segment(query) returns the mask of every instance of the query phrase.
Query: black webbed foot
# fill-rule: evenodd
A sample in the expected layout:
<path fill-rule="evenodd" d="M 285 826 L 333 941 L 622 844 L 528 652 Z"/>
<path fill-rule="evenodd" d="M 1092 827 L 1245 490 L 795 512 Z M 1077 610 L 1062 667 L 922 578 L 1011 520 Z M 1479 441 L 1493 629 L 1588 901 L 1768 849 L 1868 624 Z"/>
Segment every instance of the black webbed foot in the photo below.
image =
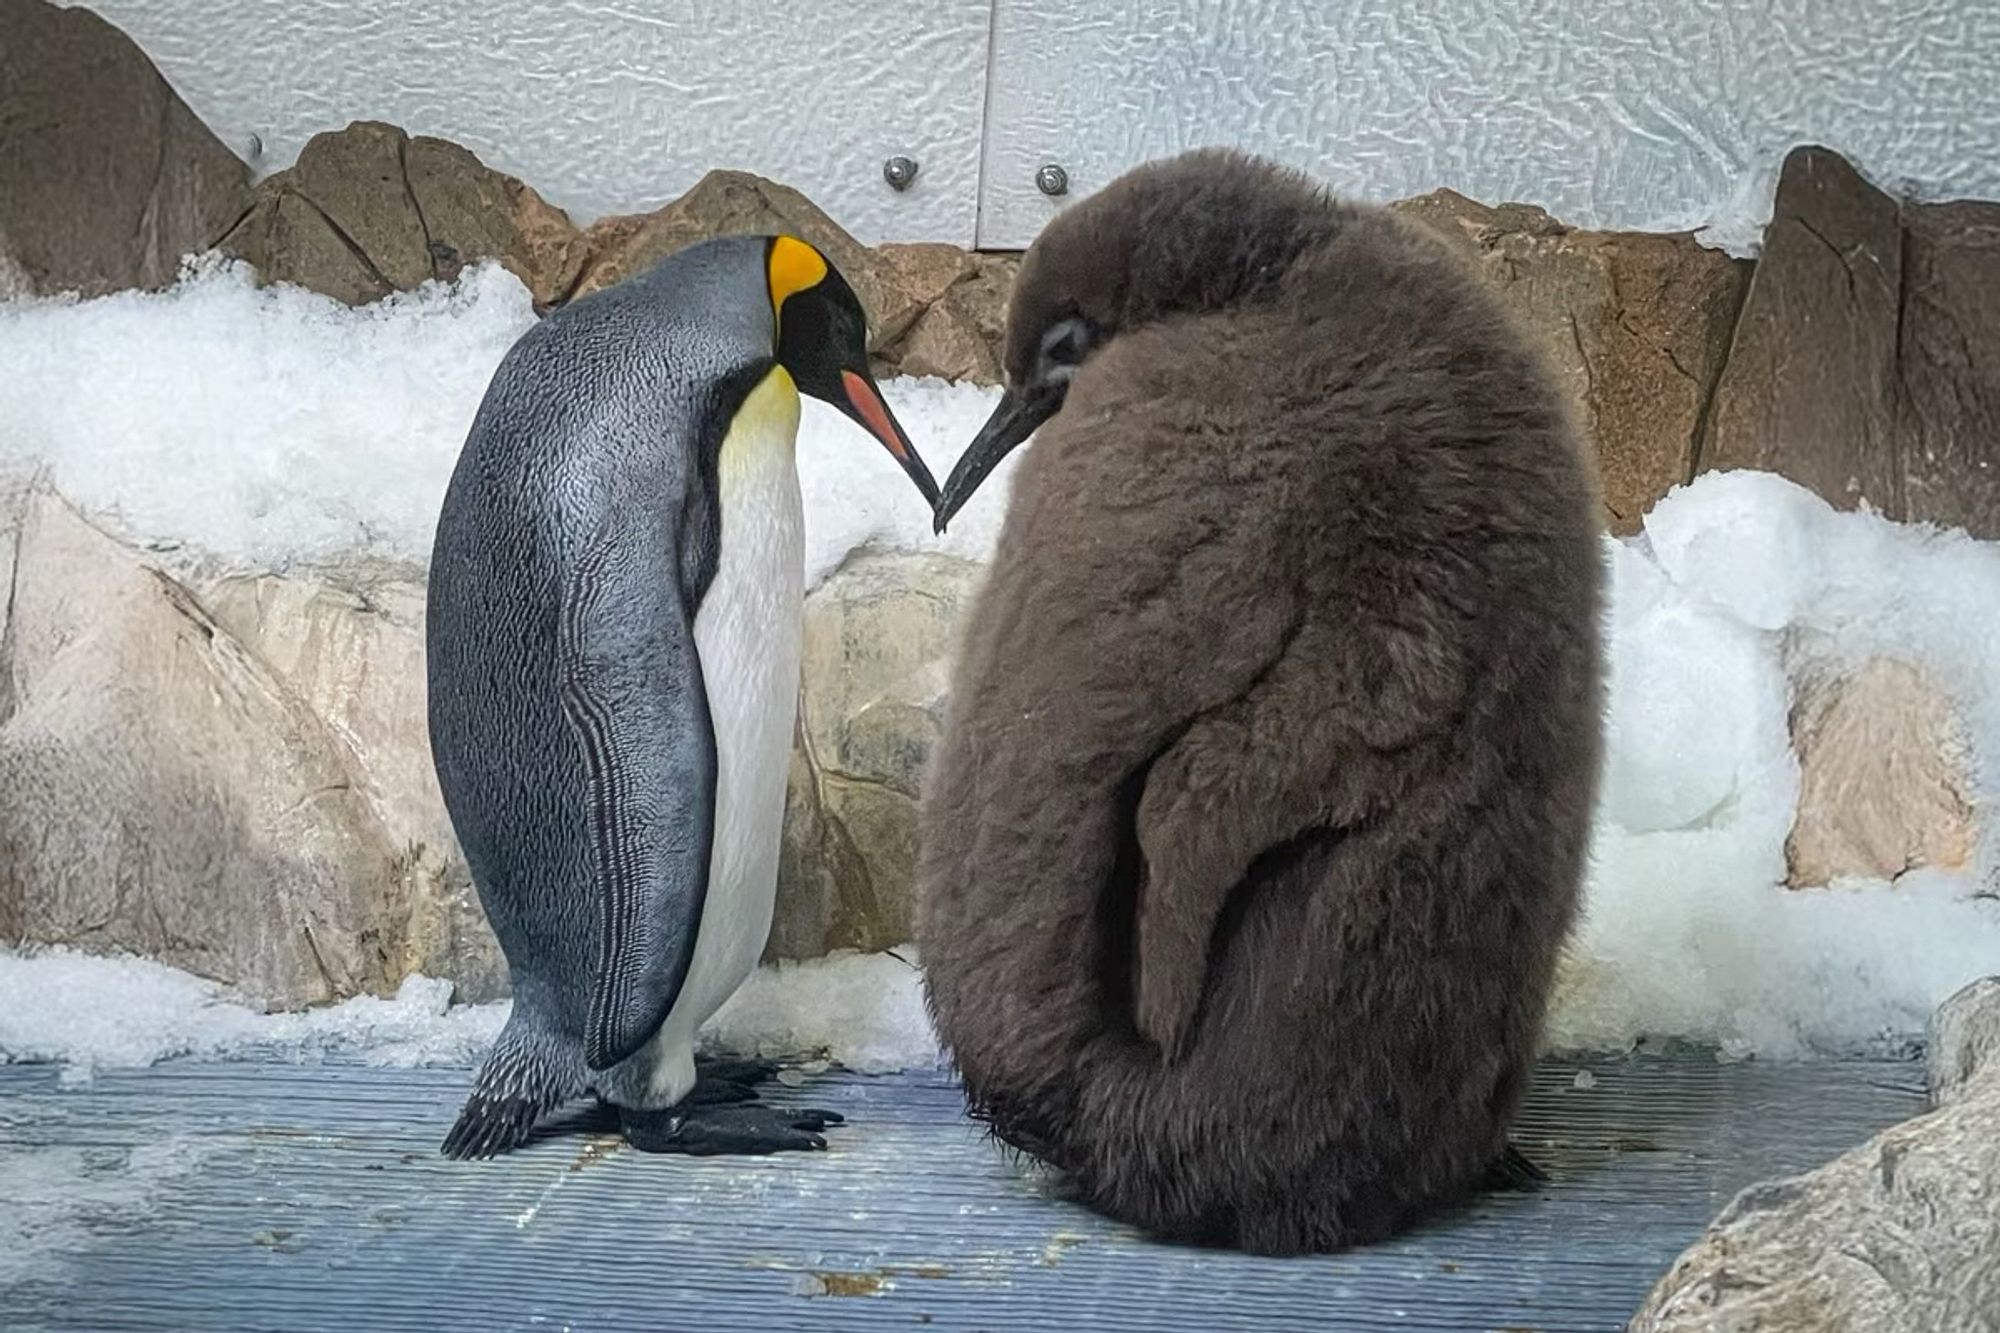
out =
<path fill-rule="evenodd" d="M 780 1067 L 775 1061 L 721 1057 L 707 1058 L 697 1056 L 694 1062 L 698 1079 L 715 1079 L 727 1082 L 749 1085 L 764 1083 L 774 1078 Z"/>
<path fill-rule="evenodd" d="M 621 1111 L 622 1128 L 628 1142 L 639 1151 L 697 1156 L 730 1155 L 766 1155 L 779 1152 L 822 1150 L 827 1146 L 822 1131 L 844 1121 L 838 1113 L 815 1109 L 789 1109 L 760 1105 L 701 1105 L 685 1102 L 662 1111 Z"/>
<path fill-rule="evenodd" d="M 769 1081 L 777 1074 L 778 1064 L 769 1061 L 726 1059 L 705 1060 L 697 1058 L 696 1063 L 697 1083 L 681 1104 L 685 1106 L 722 1105 L 754 1101 L 757 1097 L 756 1085 Z"/>

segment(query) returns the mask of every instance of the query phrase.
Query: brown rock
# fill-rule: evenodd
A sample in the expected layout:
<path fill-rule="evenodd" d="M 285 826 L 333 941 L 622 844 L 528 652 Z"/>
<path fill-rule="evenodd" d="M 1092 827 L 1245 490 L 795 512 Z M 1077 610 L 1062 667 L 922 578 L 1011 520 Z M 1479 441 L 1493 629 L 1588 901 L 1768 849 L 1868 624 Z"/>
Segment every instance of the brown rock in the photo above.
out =
<path fill-rule="evenodd" d="M 393 288 L 323 211 L 302 195 L 285 188 L 277 176 L 260 188 L 260 198 L 250 215 L 222 243 L 222 248 L 248 262 L 263 280 L 298 285 L 351 305 L 362 305 L 389 295 Z"/>
<path fill-rule="evenodd" d="M 1813 681 L 1804 686 L 1792 717 L 1792 736 L 1800 767 L 1800 794 L 1794 825 L 1787 842 L 1788 882 L 1795 887 L 1826 885 L 1846 876 L 1888 880 L 1922 865 L 1957 871 L 1967 864 L 1977 842 L 1969 752 L 1953 705 L 1915 665 L 1891 659 L 1872 659 L 1851 674 Z"/>
<path fill-rule="evenodd" d="M 71 291 L 90 297 L 129 287 L 156 288 L 175 280 L 183 256 L 207 251 L 249 208 L 248 168 L 205 128 L 129 38 L 86 8 L 62 8 L 37 0 L 0 0 L 0 222 L 0 288 L 23 287 L 45 294 Z"/>
<path fill-rule="evenodd" d="M 728 234 L 793 234 L 817 247 L 852 286 L 871 319 L 869 350 L 876 353 L 896 343 L 923 310 L 912 279 L 895 259 L 861 245 L 800 192 L 741 171 L 712 171 L 681 198 L 650 214 L 605 218 L 586 231 L 589 255 L 575 294 L 584 295 L 641 272 L 666 255 L 701 240 Z"/>
<path fill-rule="evenodd" d="M 379 122 L 355 122 L 338 132 L 323 132 L 310 138 L 281 187 L 313 203 L 390 289 L 406 291 L 434 277 L 424 218 L 418 209 L 404 169 L 404 152 L 409 138 L 400 128 Z"/>
<path fill-rule="evenodd" d="M 1898 204 L 1829 149 L 1796 149 L 1786 160 L 1766 238 L 1722 382 L 1701 462 L 1704 468 L 1755 467 L 1778 471 L 1843 507 L 1869 506 L 1895 519 L 1964 527 L 1977 537 L 2000 536 L 2000 204 Z"/>
<path fill-rule="evenodd" d="M 1596 442 L 1609 525 L 1621 535 L 1637 531 L 1642 514 L 1674 485 L 1687 481 L 1748 276 L 1748 265 L 1702 247 L 1689 236 L 1583 232 L 1566 228 L 1541 210 L 1521 205 L 1485 206 L 1447 190 L 1392 205 L 1396 212 L 1428 226 L 1459 252 L 1505 301 L 1540 345 Z"/>
<path fill-rule="evenodd" d="M 839 948 L 878 950 L 909 940 L 916 808 L 921 771 L 938 733 L 955 624 L 979 572 L 971 562 L 932 554 L 859 554 L 807 598 L 800 736 L 794 770 L 771 956 L 808 957 Z"/>
<path fill-rule="evenodd" d="M 452 280 L 468 265 L 495 259 L 526 284 L 539 310 L 566 297 L 582 267 L 583 239 L 563 214 L 518 180 L 486 167 L 469 151 L 441 139 L 410 138 L 397 126 L 357 121 L 342 130 L 313 136 L 292 168 L 258 185 L 255 208 L 224 242 L 224 248 L 244 258 L 267 280 L 293 283 L 352 304 L 365 303 L 433 279 Z"/>
<path fill-rule="evenodd" d="M 1962 528 L 1982 537 L 2000 536 L 2000 203 L 1953 203 L 1905 208 L 1903 295 L 1899 341 L 1904 459 L 1902 515 L 1909 519 Z"/>
<path fill-rule="evenodd" d="M 487 168 L 469 150 L 444 140 L 421 136 L 410 140 L 403 156 L 411 194 L 424 221 L 434 272 L 449 281 L 466 265 L 495 257 L 527 285 L 538 310 L 565 298 L 575 284 L 586 256 L 582 236 L 566 215 L 518 179 Z"/>
<path fill-rule="evenodd" d="M 1900 210 L 1837 155 L 1820 148 L 1799 148 L 1786 159 L 1762 250 L 1742 311 L 1727 368 L 1722 376 L 1701 461 L 1702 469 L 1757 468 L 1779 472 L 1844 508 L 1864 502 L 1892 515 L 1900 511 L 1896 394 L 1896 325 L 1902 279 Z"/>
<path fill-rule="evenodd" d="M 925 307 L 906 337 L 883 357 L 883 372 L 995 385 L 1003 383 L 1004 327 L 1007 304 L 1019 265 L 1018 255 L 965 252 L 952 247 L 883 247 L 884 251 L 899 255 L 919 251 L 939 251 L 902 261 L 922 265 L 921 276 L 911 288 L 923 296 Z"/>
<path fill-rule="evenodd" d="M 900 374 L 997 384 L 999 377 L 998 352 L 983 339 L 972 313 L 958 295 L 981 272 L 980 256 L 948 244 L 884 244 L 878 252 L 895 263 L 904 276 L 907 290 L 922 310 L 904 337 L 877 360 L 877 375 Z"/>
<path fill-rule="evenodd" d="M 1004 331 L 1013 286 L 1020 270 L 1021 256 L 1016 253 L 977 253 L 975 274 L 956 287 L 954 293 L 972 319 L 975 327 L 992 348 L 997 362 L 1004 363 Z"/>
<path fill-rule="evenodd" d="M 898 374 L 913 376 L 926 376 L 991 385 L 1003 382 L 998 349 L 980 330 L 978 317 L 958 291 L 953 291 L 925 310 L 895 352 L 893 364 Z"/>
<path fill-rule="evenodd" d="M 877 254 L 897 267 L 909 296 L 923 306 L 931 306 L 956 285 L 973 277 L 979 266 L 976 254 L 947 243 L 885 243 L 877 248 Z"/>
<path fill-rule="evenodd" d="M 6 705 L 0 738 L 0 937 L 139 953 L 243 988 L 276 1004 L 294 1005 L 393 989 L 400 976 L 383 924 L 394 919 L 394 848 L 367 805 L 337 738 L 185 590 L 46 493 L 29 497 L 18 529 L 4 667 Z"/>

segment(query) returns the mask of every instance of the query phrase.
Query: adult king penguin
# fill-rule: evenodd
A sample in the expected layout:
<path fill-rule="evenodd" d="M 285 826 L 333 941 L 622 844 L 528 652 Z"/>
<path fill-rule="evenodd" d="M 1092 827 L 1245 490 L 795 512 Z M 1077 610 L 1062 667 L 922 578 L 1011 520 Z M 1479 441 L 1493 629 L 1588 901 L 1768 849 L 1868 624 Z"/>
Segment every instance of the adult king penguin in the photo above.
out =
<path fill-rule="evenodd" d="M 561 308 L 526 333 L 504 357 L 477 413 L 443 502 L 430 573 L 427 642 L 430 737 L 438 780 L 477 889 L 509 963 L 514 1006 L 442 1151 L 453 1157 L 486 1157 L 522 1144 L 546 1112 L 589 1091 L 618 1109 L 627 1138 L 641 1149 L 702 1154 L 824 1147 L 819 1131 L 839 1117 L 759 1105 L 741 1077 L 696 1079 L 696 1032 L 755 968 L 770 928 L 799 669 L 803 555 L 801 502 L 794 450 L 802 392 L 827 401 L 872 433 L 933 503 L 937 487 L 868 373 L 864 311 L 848 284 L 816 249 L 795 237 L 729 236 L 680 250 L 640 276 Z"/>
<path fill-rule="evenodd" d="M 936 521 L 946 523 L 1000 459 L 1036 429 L 968 626 L 920 811 L 918 948 L 937 1025 L 974 1107 L 1002 1137 L 1050 1162 L 1095 1207 L 1160 1234 L 1269 1252 L 1336 1249 L 1381 1238 L 1476 1188 L 1535 1175 L 1506 1137 L 1527 1083 L 1561 942 L 1577 908 L 1600 755 L 1600 509 L 1591 457 L 1547 368 L 1501 306 L 1437 238 L 1383 210 L 1338 203 L 1299 174 L 1231 153 L 1201 152 L 1141 167 L 1054 218 L 1024 257 L 1006 319 L 1006 394 L 947 480 Z"/>

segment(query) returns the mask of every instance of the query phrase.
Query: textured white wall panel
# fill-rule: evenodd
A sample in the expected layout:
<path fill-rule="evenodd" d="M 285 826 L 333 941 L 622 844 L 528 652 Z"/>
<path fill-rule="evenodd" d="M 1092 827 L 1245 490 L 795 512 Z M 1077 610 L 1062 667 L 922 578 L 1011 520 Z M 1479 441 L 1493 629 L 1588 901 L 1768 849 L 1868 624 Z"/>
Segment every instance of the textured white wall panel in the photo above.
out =
<path fill-rule="evenodd" d="M 1577 225 L 1680 229 L 1719 221 L 1714 239 L 1736 248 L 1756 235 L 1783 152 L 1800 141 L 1821 141 L 1849 155 L 1865 172 L 1933 194 L 2000 196 L 2000 0 L 1231 0 L 997 0 L 980 235 L 985 246 L 1025 246 L 1058 205 L 1033 183 L 1042 162 L 1063 164 L 1075 199 L 1138 161 L 1195 146 L 1236 143 L 1310 169 L 1346 192 L 1384 200 L 1447 185 L 1483 200 L 1532 202 Z"/>
<path fill-rule="evenodd" d="M 979 144 L 991 9 L 983 0 L 497 0 L 91 0 L 90 5 L 137 40 L 191 106 L 240 154 L 261 138 L 263 171 L 288 165 L 312 133 L 375 118 L 464 143 L 491 165 L 520 176 L 581 220 L 666 203 L 715 166 L 749 169 L 799 187 L 863 240 L 932 239 L 971 243 L 975 226 Z M 899 195 L 883 181 L 882 163 L 896 153 L 919 160 L 916 186 Z"/>

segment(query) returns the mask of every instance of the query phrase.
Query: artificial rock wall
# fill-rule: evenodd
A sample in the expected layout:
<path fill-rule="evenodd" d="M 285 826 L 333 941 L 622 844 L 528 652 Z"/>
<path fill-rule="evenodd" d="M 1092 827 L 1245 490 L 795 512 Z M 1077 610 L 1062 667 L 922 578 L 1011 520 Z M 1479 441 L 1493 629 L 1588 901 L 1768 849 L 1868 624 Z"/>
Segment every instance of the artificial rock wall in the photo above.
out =
<path fill-rule="evenodd" d="M 0 940 L 139 951 L 290 1006 L 391 989 L 413 971 L 453 977 L 466 999 L 501 994 L 506 976 L 444 819 L 423 741 L 423 569 L 357 561 L 304 573 L 177 578 L 49 491 L 23 482 L 0 497 L 0 567 L 11 590 L 0 635 Z M 1804 148 L 1788 158 L 1764 254 L 1753 267 L 1677 235 L 1576 231 L 1525 205 L 1486 206 L 1444 190 L 1393 206 L 1434 229 L 1504 296 L 1545 351 L 1598 445 L 1609 529 L 1626 534 L 1665 491 L 1707 467 L 1767 466 L 1834 501 L 2000 534 L 2000 204 L 1906 204 L 1876 190 L 1830 151 Z M 0 295 L 97 294 L 172 282 L 179 256 L 218 248 L 261 274 L 359 304 L 496 259 L 520 278 L 543 311 L 618 280 L 675 248 L 719 232 L 792 230 L 823 248 L 868 304 L 877 372 L 995 382 L 1005 302 L 1018 258 L 936 245 L 862 246 L 794 189 L 721 170 L 663 209 L 577 228 L 530 186 L 488 168 L 461 146 L 365 121 L 311 140 L 293 167 L 258 183 L 177 99 L 134 44 L 87 11 L 3 0 L 0 30 Z M 805 609 L 805 663 L 772 954 L 798 957 L 907 939 L 917 777 L 936 733 L 955 621 L 977 579 L 977 566 L 939 554 L 859 553 L 812 592 Z M 1808 700 L 1795 720 L 1806 782 L 1791 860 L 1799 885 L 1961 856 L 1972 840 L 1961 762 L 1946 751 L 1936 693 L 1887 677 L 1868 680 L 1866 717 Z M 1889 785 L 1919 793 L 1907 812 L 1882 800 Z"/>

